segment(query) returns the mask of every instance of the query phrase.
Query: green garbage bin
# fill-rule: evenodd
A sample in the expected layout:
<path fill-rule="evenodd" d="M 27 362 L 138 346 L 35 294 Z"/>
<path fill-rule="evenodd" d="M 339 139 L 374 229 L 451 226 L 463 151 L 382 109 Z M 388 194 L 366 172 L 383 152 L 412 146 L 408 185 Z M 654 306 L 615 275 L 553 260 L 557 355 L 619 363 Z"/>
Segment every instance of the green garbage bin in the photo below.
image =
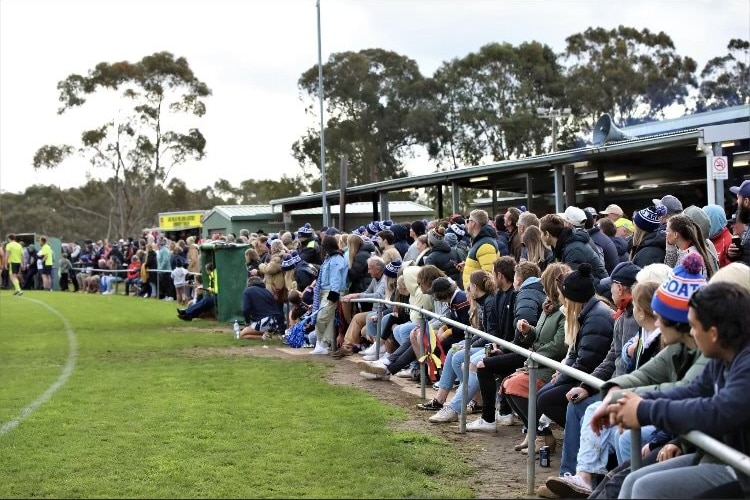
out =
<path fill-rule="evenodd" d="M 208 277 L 205 270 L 205 263 L 212 262 L 217 272 L 218 290 L 217 300 L 218 304 L 217 317 L 218 321 L 225 322 L 243 321 L 243 295 L 247 280 L 247 272 L 245 262 L 245 252 L 250 246 L 246 244 L 205 244 L 200 246 L 201 254 L 200 260 L 203 283 L 208 284 Z"/>

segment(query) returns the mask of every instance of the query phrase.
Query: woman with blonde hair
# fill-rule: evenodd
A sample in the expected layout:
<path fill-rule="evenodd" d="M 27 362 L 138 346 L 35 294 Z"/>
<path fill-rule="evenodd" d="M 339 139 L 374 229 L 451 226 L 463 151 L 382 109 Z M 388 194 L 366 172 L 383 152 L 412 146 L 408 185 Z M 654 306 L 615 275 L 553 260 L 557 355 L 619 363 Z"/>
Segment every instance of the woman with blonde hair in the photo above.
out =
<path fill-rule="evenodd" d="M 266 288 L 270 290 L 279 304 L 283 305 L 286 301 L 288 290 L 287 290 L 283 271 L 281 265 L 283 256 L 287 249 L 279 239 L 275 239 L 271 243 L 267 262 L 259 264 L 258 269 L 259 273 L 262 274 Z"/>
<path fill-rule="evenodd" d="M 528 261 L 538 265 L 540 270 L 544 271 L 549 263 L 553 260 L 553 254 L 552 250 L 545 246 L 542 240 L 542 233 L 538 226 L 528 226 L 521 236 L 521 241 L 523 245 L 521 251 L 520 262 Z"/>

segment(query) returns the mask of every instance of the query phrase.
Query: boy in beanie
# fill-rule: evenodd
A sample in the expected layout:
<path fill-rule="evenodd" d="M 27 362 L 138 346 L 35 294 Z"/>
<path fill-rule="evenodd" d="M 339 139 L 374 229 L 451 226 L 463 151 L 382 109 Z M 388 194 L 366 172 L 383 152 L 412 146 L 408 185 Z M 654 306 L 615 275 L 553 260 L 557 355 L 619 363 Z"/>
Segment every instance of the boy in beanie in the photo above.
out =
<path fill-rule="evenodd" d="M 666 251 L 666 235 L 661 226 L 663 217 L 667 214 L 667 207 L 663 205 L 653 205 L 638 211 L 634 214 L 633 221 L 635 228 L 632 240 L 632 248 L 631 255 L 633 263 L 641 267 L 658 262 L 663 263 L 665 259 Z"/>
<path fill-rule="evenodd" d="M 663 312 L 682 319 L 687 316 L 696 343 L 705 357 L 710 358 L 704 370 L 691 384 L 666 390 L 641 393 L 624 392 L 618 401 L 608 407 L 610 425 L 619 425 L 621 429 L 637 429 L 650 424 L 675 434 L 683 434 L 695 430 L 706 433 L 744 454 L 750 453 L 748 434 L 750 423 L 746 396 L 750 390 L 750 336 L 746 327 L 750 322 L 750 294 L 740 286 L 721 282 L 695 287 L 702 276 L 692 263 L 686 263 L 690 269 L 675 269 L 675 276 L 662 286 L 660 300 Z M 746 497 L 750 491 L 750 477 L 704 453 L 692 453 L 664 460 L 629 473 L 622 485 L 619 498 L 653 498 Z"/>

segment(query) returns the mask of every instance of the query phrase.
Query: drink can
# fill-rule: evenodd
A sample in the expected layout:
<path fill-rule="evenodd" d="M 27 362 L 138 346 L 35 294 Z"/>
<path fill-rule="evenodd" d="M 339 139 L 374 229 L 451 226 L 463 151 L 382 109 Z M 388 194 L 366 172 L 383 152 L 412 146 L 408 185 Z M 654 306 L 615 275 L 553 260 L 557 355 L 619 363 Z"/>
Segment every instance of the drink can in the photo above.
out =
<path fill-rule="evenodd" d="M 544 446 L 540 447 L 539 454 L 539 461 L 540 467 L 550 467 L 550 450 L 549 446 Z"/>
<path fill-rule="evenodd" d="M 484 347 L 484 353 L 485 357 L 487 357 L 491 355 L 493 348 L 493 347 L 492 343 L 486 343 Z"/>

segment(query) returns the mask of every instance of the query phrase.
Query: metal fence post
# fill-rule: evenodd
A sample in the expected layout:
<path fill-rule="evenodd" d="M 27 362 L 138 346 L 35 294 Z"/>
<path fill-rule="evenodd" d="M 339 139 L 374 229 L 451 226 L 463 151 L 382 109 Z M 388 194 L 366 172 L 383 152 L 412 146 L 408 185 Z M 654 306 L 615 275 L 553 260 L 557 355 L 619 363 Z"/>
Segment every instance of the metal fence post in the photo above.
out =
<path fill-rule="evenodd" d="M 631 471 L 637 470 L 641 467 L 642 463 L 641 448 L 642 448 L 641 441 L 641 429 L 630 429 L 631 445 L 631 451 L 630 455 L 631 465 Z M 616 428 L 613 432 L 617 432 Z"/>
<path fill-rule="evenodd" d="M 428 318 L 424 315 L 420 315 L 421 321 L 421 334 L 419 340 L 419 359 L 424 358 L 424 361 L 419 364 L 420 372 L 420 395 L 423 400 L 426 399 L 426 394 L 427 358 L 425 358 L 426 351 L 424 339 L 426 335 L 429 343 L 429 329 Z"/>
<path fill-rule="evenodd" d="M 537 392 L 536 388 L 538 363 L 530 357 L 527 361 L 529 381 L 528 410 L 527 441 L 528 446 L 527 469 L 527 491 L 529 495 L 535 494 L 535 478 L 536 456 L 534 452 L 535 446 L 537 427 Z"/>
<path fill-rule="evenodd" d="M 376 333 L 375 346 L 375 359 L 378 360 L 380 359 L 381 335 L 381 330 L 383 315 L 384 305 L 380 303 L 376 303 L 377 311 Z"/>
<path fill-rule="evenodd" d="M 468 399 L 468 388 L 469 366 L 471 354 L 471 334 L 468 330 L 464 330 L 464 358 L 462 368 L 462 381 L 461 385 L 462 389 L 462 398 L 463 402 L 460 413 L 459 432 L 464 434 L 466 431 L 466 423 Z"/>

